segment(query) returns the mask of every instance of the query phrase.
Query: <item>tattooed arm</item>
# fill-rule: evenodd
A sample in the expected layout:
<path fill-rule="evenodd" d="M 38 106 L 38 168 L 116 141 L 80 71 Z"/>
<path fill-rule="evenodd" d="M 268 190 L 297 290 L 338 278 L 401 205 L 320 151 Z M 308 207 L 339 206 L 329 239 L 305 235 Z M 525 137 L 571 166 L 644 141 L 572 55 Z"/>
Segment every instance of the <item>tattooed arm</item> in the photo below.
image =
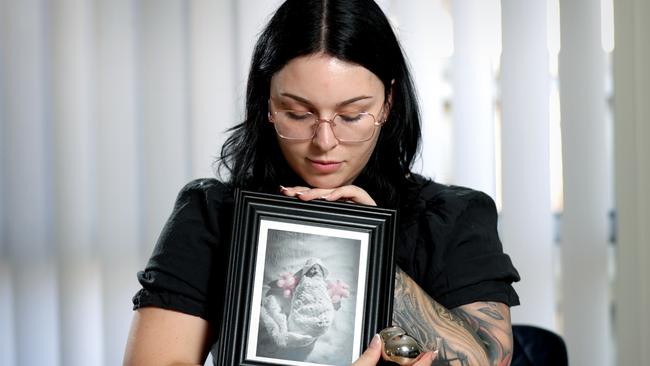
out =
<path fill-rule="evenodd" d="M 452 312 L 464 320 L 482 341 L 487 351 L 489 360 L 492 365 L 505 366 L 509 366 L 512 359 L 513 341 L 509 307 L 503 303 L 493 302 L 476 302 L 451 309 Z"/>
<path fill-rule="evenodd" d="M 512 335 L 509 308 L 506 304 L 491 302 L 478 302 L 461 306 L 450 311 L 435 301 L 404 272 L 398 268 L 396 272 L 394 300 L 393 322 L 404 329 L 411 335 L 420 341 L 427 350 L 439 349 L 439 353 L 433 365 L 457 365 L 461 366 L 488 365 L 509 366 L 512 353 Z"/>

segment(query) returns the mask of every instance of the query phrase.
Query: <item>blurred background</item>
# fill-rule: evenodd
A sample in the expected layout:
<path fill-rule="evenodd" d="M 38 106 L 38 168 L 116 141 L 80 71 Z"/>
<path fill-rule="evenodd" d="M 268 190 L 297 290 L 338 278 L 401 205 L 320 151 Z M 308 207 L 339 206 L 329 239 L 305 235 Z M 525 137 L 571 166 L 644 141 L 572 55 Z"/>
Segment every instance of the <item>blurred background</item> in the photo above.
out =
<path fill-rule="evenodd" d="M 143 268 L 180 188 L 192 178 L 213 176 L 212 164 L 224 139 L 226 129 L 242 119 L 244 85 L 253 42 L 278 0 L 0 0 L 0 365 L 120 365 L 131 317 L 131 297 L 138 288 L 135 273 Z M 394 25 L 411 64 L 422 105 L 424 145 L 415 169 L 441 182 L 464 185 L 485 191 L 494 198 L 500 211 L 500 237 L 523 278 L 516 286 L 523 305 L 513 308 L 513 323 L 538 325 L 564 336 L 572 365 L 650 365 L 650 92 L 649 1 L 637 0 L 378 0 Z"/>

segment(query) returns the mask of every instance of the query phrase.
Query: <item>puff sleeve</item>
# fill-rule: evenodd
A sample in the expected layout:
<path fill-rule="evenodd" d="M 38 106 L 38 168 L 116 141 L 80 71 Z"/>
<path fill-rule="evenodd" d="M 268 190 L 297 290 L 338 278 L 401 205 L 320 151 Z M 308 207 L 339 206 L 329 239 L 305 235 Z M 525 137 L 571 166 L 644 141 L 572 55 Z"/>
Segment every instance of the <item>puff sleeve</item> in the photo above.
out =
<path fill-rule="evenodd" d="M 490 301 L 501 302 L 510 306 L 519 305 L 519 299 L 511 284 L 519 280 L 519 275 L 508 255 L 504 253 L 497 231 L 497 212 L 493 200 L 487 195 L 481 192 L 456 186 L 444 186 L 430 181 L 422 190 L 414 208 L 416 215 L 414 219 L 402 232 L 401 239 L 403 250 L 398 250 L 398 264 L 408 274 L 435 300 L 449 309 L 462 305 L 480 301 Z"/>
<path fill-rule="evenodd" d="M 159 307 L 201 317 L 213 323 L 218 320 L 222 308 L 227 250 L 229 240 L 232 215 L 232 190 L 222 183 L 214 179 L 200 179 L 188 183 L 179 193 L 172 212 L 162 231 L 151 256 L 144 270 L 139 272 L 137 276 L 142 287 L 133 298 L 133 310 L 144 307 Z"/>

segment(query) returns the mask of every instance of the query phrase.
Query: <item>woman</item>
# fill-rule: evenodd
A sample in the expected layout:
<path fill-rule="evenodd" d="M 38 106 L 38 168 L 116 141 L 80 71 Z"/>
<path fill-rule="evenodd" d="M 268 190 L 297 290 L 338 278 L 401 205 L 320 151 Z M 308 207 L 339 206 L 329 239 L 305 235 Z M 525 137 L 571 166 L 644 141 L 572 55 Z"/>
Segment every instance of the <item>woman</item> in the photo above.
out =
<path fill-rule="evenodd" d="M 511 284 L 520 277 L 503 251 L 496 232 L 496 209 L 490 197 L 470 189 L 440 185 L 410 172 L 420 139 L 420 120 L 413 86 L 401 48 L 384 14 L 372 0 L 288 0 L 278 9 L 259 38 L 253 54 L 247 89 L 245 121 L 232 129 L 232 134 L 222 148 L 220 163 L 231 175 L 226 184 L 210 178 L 189 183 L 180 193 L 174 209 L 145 270 L 137 274 L 143 287 L 133 299 L 136 310 L 125 356 L 125 365 L 201 364 L 217 338 L 222 303 L 224 270 L 231 223 L 233 186 L 307 199 L 341 200 L 398 209 L 400 218 L 396 250 L 397 269 L 393 320 L 428 349 L 438 349 L 437 363 L 444 365 L 509 365 L 512 351 L 512 340 L 509 307 L 519 303 Z M 376 361 L 376 343 L 363 355 L 356 365 L 373 365 Z"/>

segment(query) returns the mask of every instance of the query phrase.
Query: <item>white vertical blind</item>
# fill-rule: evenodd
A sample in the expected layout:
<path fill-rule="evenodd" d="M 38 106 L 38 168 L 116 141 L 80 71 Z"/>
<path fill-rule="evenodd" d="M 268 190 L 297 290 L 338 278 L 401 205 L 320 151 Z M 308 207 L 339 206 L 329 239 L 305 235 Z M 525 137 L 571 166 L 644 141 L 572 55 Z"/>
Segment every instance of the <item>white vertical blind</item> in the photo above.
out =
<path fill-rule="evenodd" d="M 94 48 L 92 36 L 94 27 L 93 2 L 86 0 L 58 0 L 51 3 L 52 26 L 51 43 L 57 47 L 52 47 L 52 82 L 50 90 L 52 98 L 53 153 L 54 197 L 54 237 L 58 251 L 60 310 L 60 360 L 62 365 L 78 365 L 101 364 L 102 345 L 101 310 L 101 285 L 99 268 L 93 248 L 95 228 L 94 201 L 94 163 L 95 159 L 94 140 L 95 125 L 94 62 Z"/>
<path fill-rule="evenodd" d="M 516 264 L 522 279 L 516 286 L 523 305 L 512 309 L 513 322 L 533 323 L 549 329 L 555 329 L 555 293 L 552 252 L 553 246 L 550 188 L 549 135 L 549 96 L 548 53 L 546 38 L 546 2 L 525 3 L 518 0 L 503 0 L 502 4 L 503 34 L 503 47 L 501 75 L 502 135 L 502 178 L 503 204 L 500 219 L 500 231 L 505 250 L 509 253 Z"/>
<path fill-rule="evenodd" d="M 14 305 L 16 348 L 16 358 L 18 365 L 59 365 L 60 349 L 59 322 L 59 308 L 58 304 L 59 298 L 57 278 L 57 269 L 53 259 L 38 258 L 34 260 L 24 261 L 17 260 L 18 265 L 14 267 L 15 300 Z M 35 352 L 35 345 L 38 345 L 38 352 Z"/>
<path fill-rule="evenodd" d="M 16 360 L 15 317 L 13 310 L 14 306 L 13 285 L 12 266 L 4 255 L 0 260 L 0 296 L 0 325 L 0 350 L 0 363 L 4 365 L 16 365 Z"/>
<path fill-rule="evenodd" d="M 138 3 L 126 0 L 97 1 L 95 14 L 97 23 L 96 54 L 97 83 L 96 88 L 97 101 L 96 160 L 96 249 L 101 265 L 101 274 L 103 349 L 103 365 L 120 365 L 131 317 L 130 299 L 138 287 L 134 275 L 143 264 L 139 257 L 143 237 L 145 221 L 143 215 L 146 209 L 142 206 L 146 201 L 142 194 L 143 176 L 142 143 L 141 100 L 139 96 L 136 50 L 146 45 L 138 44 L 137 39 L 140 24 Z M 148 162 L 155 165 L 160 162 Z"/>
<path fill-rule="evenodd" d="M 650 32 L 650 4 L 644 0 L 615 2 L 616 45 L 613 53 L 614 73 L 615 156 L 616 200 L 618 224 L 617 257 L 617 269 L 614 296 L 615 309 L 616 361 L 618 365 L 650 365 L 650 316 L 647 311 L 650 307 L 650 224 L 650 194 L 648 190 L 650 186 L 650 105 L 650 72 L 648 68 L 650 61 L 650 47 L 647 36 Z"/>
<path fill-rule="evenodd" d="M 450 182 L 452 178 L 452 171 L 449 159 L 451 152 L 451 129 L 445 116 L 444 106 L 447 101 L 449 86 L 445 76 L 450 57 L 453 51 L 453 33 L 450 13 L 443 7 L 441 1 L 418 0 L 409 2 L 397 1 L 391 6 L 391 17 L 395 23 L 399 38 L 412 68 L 412 74 L 421 103 L 422 131 L 422 150 L 420 159 L 414 164 L 414 169 L 441 182 Z"/>
<path fill-rule="evenodd" d="M 52 184 L 50 155 L 52 146 L 47 88 L 50 75 L 48 71 L 50 63 L 47 7 L 44 1 L 28 0 L 17 2 L 3 2 L 1 15 L 3 47 L 11 52 L 2 52 L 2 65 L 10 72 L 3 72 L 4 121 L 3 151 L 7 156 L 3 172 L 4 205 L 11 214 L 6 216 L 5 238 L 12 263 L 13 307 L 15 346 L 15 361 L 21 365 L 58 364 L 59 354 L 57 273 L 54 263 L 56 250 L 50 243 L 52 232 Z M 34 344 L 38 344 L 38 352 L 34 352 Z M 33 311 L 37 303 L 39 311 Z"/>
<path fill-rule="evenodd" d="M 6 210 L 13 213 L 7 216 L 6 235 L 9 253 L 15 260 L 28 260 L 38 256 L 46 258 L 55 251 L 47 242 L 51 230 L 50 215 L 51 203 L 48 190 L 51 183 L 48 155 L 50 151 L 51 143 L 49 139 L 47 87 L 49 59 L 48 49 L 49 45 L 45 39 L 47 20 L 45 4 L 38 0 L 28 0 L 5 5 L 2 13 L 3 35 L 3 46 L 12 52 L 3 52 L 3 66 L 10 72 L 4 72 L 3 102 L 5 123 L 3 134 L 3 151 L 6 153 L 3 188 L 12 193 L 4 195 Z"/>
<path fill-rule="evenodd" d="M 496 198 L 495 154 L 494 81 L 493 69 L 490 60 L 496 40 L 489 36 L 497 26 L 487 14 L 492 14 L 488 8 L 497 4 L 491 1 L 481 0 L 457 0 L 452 2 L 454 46 L 452 78 L 453 82 L 452 106 L 453 120 L 453 182 L 485 192 L 493 198 Z"/>
<path fill-rule="evenodd" d="M 92 253 L 91 249 L 94 221 L 92 206 L 94 193 L 93 187 L 94 137 L 95 126 L 93 122 L 95 101 L 92 86 L 94 80 L 93 63 L 94 52 L 90 37 L 93 25 L 92 16 L 93 9 L 90 0 L 55 0 L 52 9 L 52 24 L 51 41 L 57 47 L 51 47 L 52 53 L 51 71 L 52 77 L 51 89 L 52 103 L 51 114 L 54 143 L 53 168 L 55 192 L 54 197 L 54 223 L 59 252 L 67 256 L 79 255 L 86 258 Z"/>
<path fill-rule="evenodd" d="M 607 126 L 605 122 L 605 55 L 600 43 L 600 3 L 588 0 L 560 0 L 561 49 L 559 55 L 559 67 L 563 149 L 564 201 L 561 236 L 562 272 L 562 310 L 565 336 L 570 352 L 570 363 L 577 365 L 605 365 L 610 362 L 611 350 L 609 341 L 610 327 L 608 260 L 607 242 L 608 234 L 609 195 L 611 190 L 610 174 L 607 169 L 608 153 Z"/>
<path fill-rule="evenodd" d="M 142 122 L 141 137 L 142 164 L 140 168 L 143 175 L 140 190 L 144 198 L 144 243 L 155 243 L 164 222 L 171 211 L 175 197 L 179 190 L 189 178 L 191 165 L 189 159 L 189 127 L 188 100 L 190 96 L 188 81 L 188 64 L 189 50 L 187 26 L 187 3 L 175 0 L 144 0 L 140 2 L 139 17 L 140 31 L 136 53 L 139 73 L 139 85 L 140 117 Z M 145 255 L 151 254 L 150 245 L 146 245 Z"/>
<path fill-rule="evenodd" d="M 102 302 L 103 290 L 101 278 L 101 269 L 100 262 L 94 257 L 73 256 L 72 258 L 61 259 L 59 268 L 60 320 L 60 353 L 61 365 L 77 366 L 88 365 L 103 365 L 102 358 L 105 345 L 103 336 L 102 315 Z M 48 365 L 52 363 L 44 363 Z"/>
<path fill-rule="evenodd" d="M 192 176 L 205 177 L 213 176 L 212 164 L 225 138 L 225 130 L 236 123 L 237 88 L 235 72 L 237 58 L 235 54 L 237 47 L 232 36 L 234 29 L 234 3 L 226 1 L 195 0 L 189 3 L 190 30 L 190 64 L 189 68 L 191 80 L 190 99 L 191 130 L 190 134 L 191 146 Z"/>
<path fill-rule="evenodd" d="M 5 166 L 8 159 L 4 141 L 4 132 L 6 128 L 4 99 L 5 88 L 4 75 L 6 68 L 4 64 L 5 43 L 6 23 L 4 19 L 7 7 L 5 0 L 0 0 L 0 325 L 0 364 L 7 365 L 15 365 L 15 340 L 14 336 L 15 332 L 14 327 L 12 275 L 11 262 L 9 258 L 8 251 L 7 237 L 5 227 L 6 219 L 4 177 L 6 173 Z"/>

